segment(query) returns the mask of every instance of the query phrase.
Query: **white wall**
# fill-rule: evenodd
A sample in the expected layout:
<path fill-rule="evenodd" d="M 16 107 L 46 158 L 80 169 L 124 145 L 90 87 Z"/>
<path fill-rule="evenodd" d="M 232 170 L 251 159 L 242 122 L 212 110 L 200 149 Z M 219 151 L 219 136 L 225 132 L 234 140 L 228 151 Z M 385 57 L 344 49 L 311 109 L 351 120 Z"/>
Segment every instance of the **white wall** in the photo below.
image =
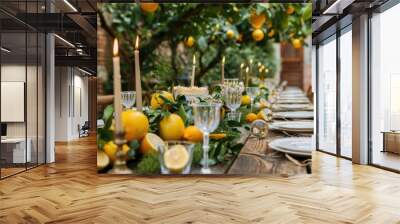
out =
<path fill-rule="evenodd" d="M 78 125 L 83 125 L 85 121 L 88 121 L 88 78 L 81 72 L 78 69 L 70 67 L 56 67 L 56 75 L 55 108 L 56 131 L 55 136 L 55 141 L 70 141 L 79 138 Z"/>

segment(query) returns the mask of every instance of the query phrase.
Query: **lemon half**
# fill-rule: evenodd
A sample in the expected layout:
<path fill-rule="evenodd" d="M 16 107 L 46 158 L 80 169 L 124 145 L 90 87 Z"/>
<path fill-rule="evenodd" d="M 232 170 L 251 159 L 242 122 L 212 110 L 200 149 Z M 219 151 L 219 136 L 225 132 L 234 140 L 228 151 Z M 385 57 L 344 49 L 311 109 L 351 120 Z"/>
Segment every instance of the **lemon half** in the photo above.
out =
<path fill-rule="evenodd" d="M 174 145 L 164 153 L 164 163 L 171 173 L 181 173 L 189 161 L 189 154 L 186 149 L 185 146 L 181 145 Z"/>

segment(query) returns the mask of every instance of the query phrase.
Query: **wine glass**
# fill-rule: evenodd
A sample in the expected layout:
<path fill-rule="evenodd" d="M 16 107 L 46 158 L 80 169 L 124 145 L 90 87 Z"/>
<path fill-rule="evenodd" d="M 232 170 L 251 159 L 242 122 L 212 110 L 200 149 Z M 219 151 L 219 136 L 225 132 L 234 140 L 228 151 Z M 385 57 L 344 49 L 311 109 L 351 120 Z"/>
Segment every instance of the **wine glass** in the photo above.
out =
<path fill-rule="evenodd" d="M 236 85 L 239 84 L 239 79 L 237 78 L 225 78 L 224 81 L 223 85 L 226 86 Z"/>
<path fill-rule="evenodd" d="M 121 93 L 122 103 L 125 109 L 131 109 L 134 105 L 136 98 L 136 92 L 134 91 L 122 91 Z"/>
<path fill-rule="evenodd" d="M 240 113 L 236 113 L 236 110 L 240 107 L 241 103 L 241 99 L 242 95 L 244 89 L 239 85 L 235 85 L 237 86 L 225 86 L 223 90 L 223 93 L 226 106 L 229 108 L 231 112 L 228 114 L 228 118 L 231 120 L 240 120 Z"/>
<path fill-rule="evenodd" d="M 210 174 L 211 170 L 209 167 L 208 150 L 209 152 L 209 134 L 215 130 L 216 130 L 219 124 L 220 120 L 220 111 L 222 104 L 215 102 L 201 102 L 192 104 L 194 116 L 194 122 L 196 127 L 200 129 L 203 133 L 203 166 L 201 170 L 202 174 Z"/>
<path fill-rule="evenodd" d="M 251 110 L 252 110 L 255 97 L 258 95 L 259 91 L 259 87 L 246 87 L 246 92 L 249 97 L 250 97 L 251 101 Z"/>

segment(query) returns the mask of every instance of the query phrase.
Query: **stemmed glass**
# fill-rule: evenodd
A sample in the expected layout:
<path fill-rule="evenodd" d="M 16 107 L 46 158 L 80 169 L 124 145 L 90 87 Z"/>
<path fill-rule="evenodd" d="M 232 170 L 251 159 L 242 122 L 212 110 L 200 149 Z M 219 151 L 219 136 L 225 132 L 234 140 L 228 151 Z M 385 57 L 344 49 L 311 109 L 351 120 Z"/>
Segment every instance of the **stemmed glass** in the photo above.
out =
<path fill-rule="evenodd" d="M 136 92 L 134 91 L 122 91 L 121 94 L 122 103 L 125 109 L 131 109 L 134 105 L 136 98 Z"/>
<path fill-rule="evenodd" d="M 246 87 L 246 92 L 249 97 L 250 97 L 251 101 L 251 110 L 252 110 L 255 97 L 259 94 L 259 87 Z"/>
<path fill-rule="evenodd" d="M 240 107 L 242 94 L 244 90 L 243 86 L 236 84 L 238 85 L 224 86 L 223 93 L 224 98 L 226 106 L 232 111 L 228 114 L 228 118 L 234 120 L 239 120 L 240 122 L 240 113 L 236 113 L 236 110 Z"/>
<path fill-rule="evenodd" d="M 194 122 L 196 127 L 200 129 L 203 133 L 203 166 L 201 170 L 202 174 L 210 174 L 211 170 L 209 167 L 208 150 L 209 152 L 209 134 L 215 130 L 216 130 L 219 124 L 220 120 L 220 111 L 222 104 L 217 102 L 201 102 L 197 103 L 192 104 L 194 115 Z"/>

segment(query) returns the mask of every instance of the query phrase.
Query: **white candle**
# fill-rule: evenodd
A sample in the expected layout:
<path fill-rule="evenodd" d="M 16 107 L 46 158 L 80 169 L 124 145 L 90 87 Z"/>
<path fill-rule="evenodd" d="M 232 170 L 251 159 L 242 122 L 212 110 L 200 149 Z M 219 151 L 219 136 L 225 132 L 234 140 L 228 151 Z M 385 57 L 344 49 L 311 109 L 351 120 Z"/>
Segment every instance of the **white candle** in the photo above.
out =
<path fill-rule="evenodd" d="M 225 56 L 222 57 L 221 70 L 221 84 L 224 84 L 224 68 L 225 60 Z"/>
<path fill-rule="evenodd" d="M 241 63 L 240 68 L 240 75 L 239 80 L 242 81 L 243 76 L 242 72 L 243 74 L 243 69 L 245 65 L 244 63 Z"/>
<path fill-rule="evenodd" d="M 246 67 L 245 73 L 246 71 L 245 78 L 245 86 L 248 87 L 249 77 L 249 67 Z"/>
<path fill-rule="evenodd" d="M 120 58 L 118 54 L 118 40 L 114 38 L 113 55 L 113 66 L 114 86 L 114 99 L 115 119 L 115 129 L 116 133 L 124 131 L 122 130 L 121 115 L 122 111 L 121 96 L 121 84 L 120 63 Z"/>
<path fill-rule="evenodd" d="M 191 82 L 191 86 L 193 87 L 195 83 L 195 72 L 196 62 L 196 58 L 194 54 L 193 56 L 192 71 Z"/>
<path fill-rule="evenodd" d="M 136 96 L 136 107 L 138 111 L 142 111 L 142 106 L 143 108 L 142 101 L 142 93 L 141 82 L 140 71 L 139 52 L 139 36 L 137 36 L 135 46 L 134 56 L 135 62 L 135 78 Z"/>

